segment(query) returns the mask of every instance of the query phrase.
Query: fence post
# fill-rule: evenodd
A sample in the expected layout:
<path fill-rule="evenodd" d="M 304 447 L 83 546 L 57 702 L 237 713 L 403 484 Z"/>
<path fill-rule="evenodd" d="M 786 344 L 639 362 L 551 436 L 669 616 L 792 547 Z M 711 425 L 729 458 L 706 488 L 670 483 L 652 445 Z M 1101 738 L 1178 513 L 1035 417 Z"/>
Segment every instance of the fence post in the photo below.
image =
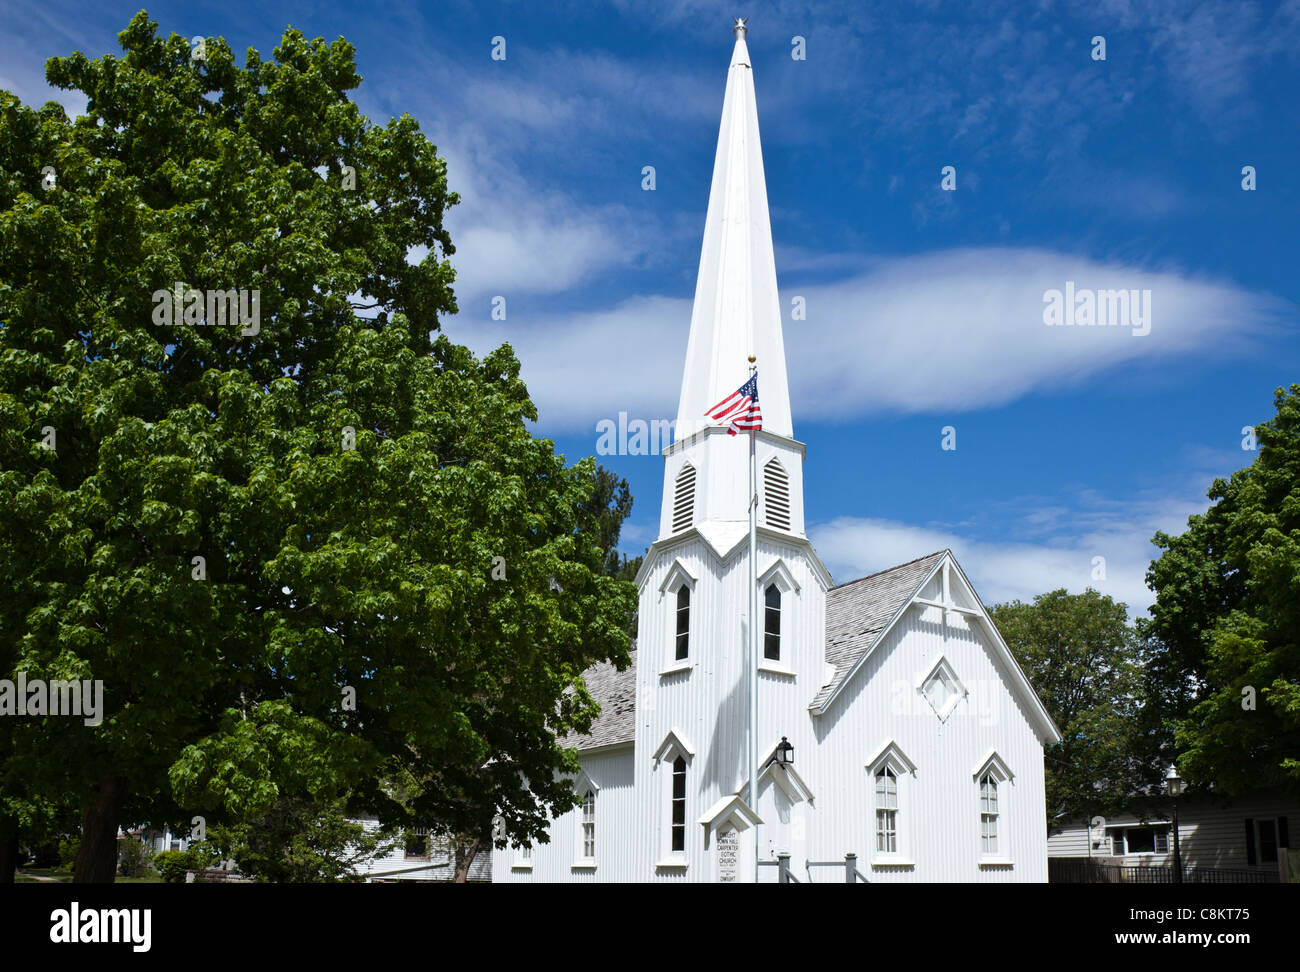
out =
<path fill-rule="evenodd" d="M 790 856 L 787 852 L 778 854 L 779 872 L 779 883 L 784 884 L 789 883 L 789 862 Z"/>
<path fill-rule="evenodd" d="M 852 884 L 856 883 L 856 854 L 852 853 L 847 853 L 845 857 L 846 883 Z"/>

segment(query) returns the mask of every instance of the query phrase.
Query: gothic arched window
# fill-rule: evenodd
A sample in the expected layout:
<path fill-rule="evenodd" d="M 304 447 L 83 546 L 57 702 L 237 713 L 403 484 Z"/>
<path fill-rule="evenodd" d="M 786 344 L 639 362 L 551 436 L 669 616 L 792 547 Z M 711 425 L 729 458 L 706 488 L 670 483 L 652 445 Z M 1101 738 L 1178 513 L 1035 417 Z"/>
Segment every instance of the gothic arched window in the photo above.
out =
<path fill-rule="evenodd" d="M 764 657 L 771 660 L 779 660 L 781 653 L 781 589 L 774 583 L 768 585 L 765 592 Z"/>
<path fill-rule="evenodd" d="M 589 788 L 583 796 L 581 823 L 582 859 L 591 860 L 595 858 L 596 839 L 595 834 L 595 793 Z"/>
<path fill-rule="evenodd" d="M 877 853 L 892 854 L 897 853 L 897 841 L 898 785 L 896 775 L 891 767 L 883 766 L 875 773 L 876 847 Z"/>
<path fill-rule="evenodd" d="M 980 781 L 981 827 L 982 855 L 995 855 L 998 848 L 998 781 L 993 772 L 984 774 Z"/>
<path fill-rule="evenodd" d="M 675 660 L 686 660 L 689 655 L 690 599 L 690 586 L 683 582 L 677 591 L 676 606 Z"/>
<path fill-rule="evenodd" d="M 670 847 L 673 852 L 683 852 L 685 844 L 686 820 L 686 761 L 680 753 L 672 762 L 671 833 Z"/>

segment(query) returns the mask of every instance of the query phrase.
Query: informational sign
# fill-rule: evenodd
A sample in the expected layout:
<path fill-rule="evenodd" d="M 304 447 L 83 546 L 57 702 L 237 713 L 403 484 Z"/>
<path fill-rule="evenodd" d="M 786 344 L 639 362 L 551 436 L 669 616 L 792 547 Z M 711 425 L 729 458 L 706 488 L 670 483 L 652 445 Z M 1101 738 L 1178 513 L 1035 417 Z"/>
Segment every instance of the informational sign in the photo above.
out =
<path fill-rule="evenodd" d="M 733 883 L 737 882 L 739 849 L 738 833 L 734 830 L 730 830 L 718 836 L 716 841 L 719 869 L 719 881 L 725 883 Z"/>

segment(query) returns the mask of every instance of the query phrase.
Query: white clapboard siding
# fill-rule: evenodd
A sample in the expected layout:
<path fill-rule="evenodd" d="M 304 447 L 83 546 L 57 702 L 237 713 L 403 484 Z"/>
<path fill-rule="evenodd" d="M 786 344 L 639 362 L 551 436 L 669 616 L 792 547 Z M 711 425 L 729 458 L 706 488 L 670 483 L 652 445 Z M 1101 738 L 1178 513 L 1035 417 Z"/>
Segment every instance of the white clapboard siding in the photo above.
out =
<path fill-rule="evenodd" d="M 1201 795 L 1184 797 L 1179 802 L 1179 829 L 1182 859 L 1186 866 L 1248 869 L 1245 820 L 1288 818 L 1288 830 L 1300 824 L 1300 802 L 1275 791 L 1264 790 L 1231 800 L 1215 799 Z M 1116 828 L 1154 826 L 1170 829 L 1172 815 L 1167 809 L 1152 813 L 1145 823 L 1133 814 L 1116 814 L 1105 819 L 1106 840 L 1100 840 L 1101 829 L 1091 829 L 1094 846 L 1089 854 L 1089 821 L 1072 820 L 1048 838 L 1048 856 L 1054 858 L 1092 858 L 1110 864 L 1141 865 L 1162 865 L 1173 863 L 1173 846 L 1171 837 L 1168 852 L 1113 855 L 1109 836 Z M 1256 863 L 1255 869 L 1272 872 L 1278 867 L 1275 863 Z M 1292 834 L 1289 838 L 1294 845 L 1298 839 Z"/>

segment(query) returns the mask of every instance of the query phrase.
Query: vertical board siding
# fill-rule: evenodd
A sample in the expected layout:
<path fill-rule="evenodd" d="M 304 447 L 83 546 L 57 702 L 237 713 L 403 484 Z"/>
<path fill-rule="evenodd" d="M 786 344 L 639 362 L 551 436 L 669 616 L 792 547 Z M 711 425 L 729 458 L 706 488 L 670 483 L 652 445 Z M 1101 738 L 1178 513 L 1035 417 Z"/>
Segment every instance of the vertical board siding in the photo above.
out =
<path fill-rule="evenodd" d="M 820 719 L 818 730 L 822 743 L 816 750 L 816 777 L 832 797 L 818 808 L 819 826 L 809 833 L 809 848 L 815 859 L 830 860 L 855 851 L 861 869 L 873 882 L 948 881 L 972 882 L 1047 881 L 1042 747 L 987 650 L 985 638 L 952 613 L 945 642 L 939 609 L 912 606 Z M 865 762 L 890 738 L 918 769 L 900 779 L 900 856 L 912 860 L 913 868 L 875 868 L 874 781 Z M 1015 776 L 999 786 L 999 857 L 1013 861 L 1010 867 L 981 867 L 979 787 L 972 773 L 990 749 L 994 749 Z M 942 722 L 917 689 L 917 684 L 942 654 L 969 693 Z"/>
<path fill-rule="evenodd" d="M 759 574 L 780 558 L 800 589 L 785 596 L 782 660 L 794 674 L 760 673 L 759 759 L 785 735 L 795 747 L 795 769 L 815 795 L 812 803 L 791 801 L 768 781 L 761 785 L 759 849 L 763 860 L 788 851 L 795 877 L 820 884 L 844 880 L 840 868 L 808 869 L 807 861 L 840 861 L 851 851 L 870 882 L 1045 882 L 1047 878 L 1042 746 L 985 634 L 951 611 L 946 631 L 938 608 L 911 606 L 821 717 L 807 707 L 825 681 L 825 588 L 801 545 L 760 537 Z M 748 701 L 744 658 L 748 589 L 747 551 L 743 543 L 720 563 L 702 538 L 693 533 L 655 552 L 642 578 L 639 624 L 635 744 L 619 750 L 579 754 L 584 768 L 600 787 L 597 802 L 598 865 L 594 871 L 572 868 L 579 851 L 577 810 L 552 822 L 549 844 L 535 846 L 531 870 L 513 869 L 514 851 L 493 871 L 496 881 L 648 881 L 670 883 L 713 881 L 718 877 L 715 851 L 697 820 L 708 808 L 746 784 Z M 875 867 L 874 782 L 865 763 L 890 738 L 918 769 L 900 780 L 900 849 L 912 867 Z M 652 758 L 671 730 L 680 734 L 694 750 L 688 762 L 686 869 L 655 867 L 667 850 L 669 765 Z M 1014 776 L 999 785 L 998 857 L 1012 863 L 981 867 L 979 786 L 973 772 L 993 749 Z M 692 599 L 690 669 L 661 675 L 673 662 L 674 600 L 658 589 L 678 561 L 699 581 Z M 937 716 L 916 685 L 942 655 L 967 692 L 944 721 Z M 741 836 L 739 878 L 748 881 L 754 850 L 752 829 Z M 775 882 L 777 868 L 762 868 L 760 881 Z"/>

